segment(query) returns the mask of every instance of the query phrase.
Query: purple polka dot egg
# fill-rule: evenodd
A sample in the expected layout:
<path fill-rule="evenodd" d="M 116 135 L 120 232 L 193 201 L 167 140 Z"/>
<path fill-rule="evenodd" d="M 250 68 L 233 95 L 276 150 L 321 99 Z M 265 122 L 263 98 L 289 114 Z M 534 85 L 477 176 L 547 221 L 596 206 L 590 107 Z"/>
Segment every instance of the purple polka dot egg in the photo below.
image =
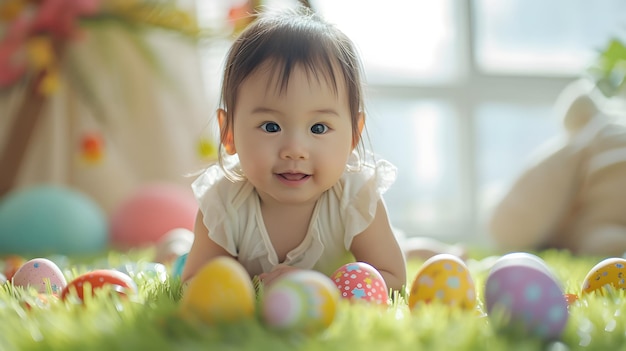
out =
<path fill-rule="evenodd" d="M 560 284 L 545 262 L 537 256 L 527 253 L 520 253 L 506 254 L 496 261 L 487 278 L 485 289 L 485 301 L 488 314 L 492 323 L 496 329 L 551 340 L 558 339 L 565 327 L 568 319 L 567 302 Z"/>
<path fill-rule="evenodd" d="M 58 294 L 66 287 L 67 282 L 60 268 L 51 260 L 44 258 L 34 258 L 23 264 L 15 273 L 12 278 L 12 282 L 14 286 L 25 288 L 31 287 L 36 289 L 40 293 L 47 293 Z"/>

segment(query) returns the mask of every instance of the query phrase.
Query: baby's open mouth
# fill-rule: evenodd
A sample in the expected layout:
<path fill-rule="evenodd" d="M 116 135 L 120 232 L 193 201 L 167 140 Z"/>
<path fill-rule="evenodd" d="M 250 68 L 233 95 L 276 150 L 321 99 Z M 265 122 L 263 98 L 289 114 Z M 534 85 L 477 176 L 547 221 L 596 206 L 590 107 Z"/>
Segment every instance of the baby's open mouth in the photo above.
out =
<path fill-rule="evenodd" d="M 302 180 L 308 177 L 310 177 L 310 175 L 302 173 L 282 173 L 277 175 L 280 177 L 281 177 L 286 180 L 291 181 L 297 181 Z"/>

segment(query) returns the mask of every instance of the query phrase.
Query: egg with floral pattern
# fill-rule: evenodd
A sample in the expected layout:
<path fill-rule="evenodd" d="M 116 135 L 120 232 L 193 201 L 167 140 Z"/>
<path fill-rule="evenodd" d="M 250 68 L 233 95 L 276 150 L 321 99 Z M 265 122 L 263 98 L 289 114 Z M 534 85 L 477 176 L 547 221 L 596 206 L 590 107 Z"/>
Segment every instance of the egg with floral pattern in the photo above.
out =
<path fill-rule="evenodd" d="M 584 294 L 594 292 L 603 295 L 607 287 L 615 289 L 626 289 L 626 259 L 620 258 L 607 258 L 598 263 L 589 271 L 584 280 L 582 285 L 581 292 Z"/>
<path fill-rule="evenodd" d="M 67 283 L 63 274 L 59 267 L 51 260 L 44 258 L 36 258 L 28 261 L 21 266 L 15 273 L 12 278 L 13 285 L 25 288 L 29 287 L 33 287 L 40 293 L 47 293 L 58 294 L 66 287 Z"/>
<path fill-rule="evenodd" d="M 468 269 L 464 262 L 459 258 L 453 255 L 447 254 L 440 254 L 432 257 L 425 261 L 421 268 L 416 275 L 412 284 L 409 297 L 409 306 L 412 310 L 421 304 L 440 303 L 454 307 L 459 307 L 465 309 L 473 309 L 476 305 L 476 298 L 475 285 Z"/>
<path fill-rule="evenodd" d="M 389 305 L 389 296 L 388 289 L 384 280 L 379 271 L 369 264 L 364 262 L 355 262 L 343 265 L 332 274 L 331 277 L 338 289 L 341 297 L 353 301 L 364 301 L 377 304 Z"/>

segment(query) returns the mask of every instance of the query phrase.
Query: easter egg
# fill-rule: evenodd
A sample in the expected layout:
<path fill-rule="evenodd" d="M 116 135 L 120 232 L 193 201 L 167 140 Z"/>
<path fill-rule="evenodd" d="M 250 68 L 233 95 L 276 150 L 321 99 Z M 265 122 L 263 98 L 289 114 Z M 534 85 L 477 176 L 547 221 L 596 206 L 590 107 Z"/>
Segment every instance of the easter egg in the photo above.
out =
<path fill-rule="evenodd" d="M 33 296 L 25 296 L 22 302 L 24 306 L 28 311 L 34 308 L 48 308 L 52 302 L 58 301 L 58 297 L 55 295 L 50 295 L 42 293 L 37 294 L 39 295 Z"/>
<path fill-rule="evenodd" d="M 156 243 L 169 231 L 176 228 L 185 228 L 192 231 L 194 225 L 198 207 L 197 203 L 190 190 L 177 184 L 163 183 L 147 184 L 139 188 L 121 203 L 113 212 L 111 218 L 111 242 L 116 248 L 124 249 L 148 246 Z"/>
<path fill-rule="evenodd" d="M 176 228 L 167 232 L 157 243 L 156 248 L 155 261 L 161 263 L 168 263 L 173 261 L 178 257 L 189 252 L 194 240 L 194 235 L 192 231 L 186 228 Z"/>
<path fill-rule="evenodd" d="M 570 306 L 576 303 L 579 299 L 578 295 L 571 293 L 566 293 L 565 292 L 564 297 L 568 305 L 569 306 Z"/>
<path fill-rule="evenodd" d="M 442 303 L 454 307 L 459 307 L 465 309 L 473 309 L 476 304 L 476 296 L 475 285 L 468 269 L 464 262 L 459 258 L 453 255 L 447 254 L 440 254 L 432 257 L 425 261 L 423 265 L 416 275 L 412 284 L 409 297 L 409 307 L 413 309 L 420 303 L 428 304 L 433 302 Z"/>
<path fill-rule="evenodd" d="M 584 294 L 596 292 L 603 296 L 605 287 L 610 287 L 616 289 L 626 289 L 626 259 L 620 258 L 607 258 L 597 264 L 589 271 L 584 280 L 582 285 L 581 292 Z"/>
<path fill-rule="evenodd" d="M 82 301 L 85 297 L 85 292 L 91 291 L 92 296 L 98 290 L 107 287 L 121 295 L 134 295 L 138 291 L 137 286 L 133 280 L 127 275 L 116 270 L 108 269 L 99 269 L 82 274 L 77 277 L 68 283 L 61 293 L 61 298 L 65 300 L 70 296 L 75 294 Z"/>
<path fill-rule="evenodd" d="M 163 264 L 150 262 L 132 262 L 121 265 L 115 269 L 131 277 L 134 281 L 138 282 L 160 282 L 162 283 L 166 281 L 168 276 L 166 267 Z"/>
<path fill-rule="evenodd" d="M 42 185 L 20 190 L 15 190 L 0 200 L 0 252 L 12 254 L 34 253 L 49 254 L 87 254 L 101 252 L 108 244 L 108 222 L 103 210 L 92 199 L 80 192 L 66 187 L 49 185 Z"/>
<path fill-rule="evenodd" d="M 187 258 L 188 254 L 183 254 L 175 259 L 173 265 L 172 263 L 171 272 L 172 277 L 179 278 L 182 276 L 183 271 Z"/>
<path fill-rule="evenodd" d="M 232 322 L 253 317 L 255 310 L 255 292 L 249 275 L 242 265 L 232 257 L 221 256 L 211 260 L 202 267 L 190 281 L 182 296 L 180 309 L 182 316 L 189 319 L 198 319 L 204 323 L 211 324 L 222 322 Z"/>
<path fill-rule="evenodd" d="M 48 291 L 54 294 L 58 294 L 66 287 L 67 283 L 63 274 L 59 267 L 51 260 L 44 258 L 36 258 L 28 261 L 21 266 L 15 273 L 12 279 L 13 285 L 25 288 L 29 287 L 33 287 L 40 293 L 47 293 Z"/>
<path fill-rule="evenodd" d="M 264 322 L 271 328 L 277 330 L 286 330 L 313 333 L 325 330 L 334 320 L 339 300 L 339 292 L 332 280 L 320 272 L 308 270 L 290 272 L 281 277 L 264 290 L 261 306 L 261 315 Z"/>
<path fill-rule="evenodd" d="M 26 262 L 25 259 L 20 256 L 16 255 L 10 255 L 2 258 L 2 271 L 6 279 L 10 281 L 17 270 Z"/>
<path fill-rule="evenodd" d="M 494 264 L 486 280 L 485 293 L 485 300 L 487 311 L 492 322 L 497 329 L 548 339 L 555 339 L 559 337 L 563 330 L 568 319 L 568 305 L 560 285 L 554 275 L 543 260 L 535 255 L 524 253 L 512 253 L 503 256 Z"/>
<path fill-rule="evenodd" d="M 388 290 L 385 281 L 379 272 L 372 266 L 364 262 L 356 262 L 343 265 L 333 273 L 331 277 L 340 292 L 340 297 L 355 301 L 363 301 L 372 302 L 378 304 L 389 304 L 389 299 Z"/>

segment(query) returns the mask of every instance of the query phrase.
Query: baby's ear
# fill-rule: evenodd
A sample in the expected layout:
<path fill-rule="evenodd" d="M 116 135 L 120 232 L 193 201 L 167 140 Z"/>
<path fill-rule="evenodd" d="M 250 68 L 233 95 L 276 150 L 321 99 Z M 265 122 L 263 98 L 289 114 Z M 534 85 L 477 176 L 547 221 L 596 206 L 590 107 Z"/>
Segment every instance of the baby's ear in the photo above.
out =
<path fill-rule="evenodd" d="M 364 112 L 359 112 L 357 119 L 358 135 L 353 136 L 352 148 L 354 149 L 358 144 L 361 138 L 361 136 L 363 131 L 365 120 L 365 116 Z"/>
<path fill-rule="evenodd" d="M 220 136 L 221 142 L 227 154 L 232 155 L 236 153 L 233 134 L 233 128 L 232 124 L 227 121 L 226 111 L 222 109 L 218 109 L 217 114 L 220 131 Z"/>

